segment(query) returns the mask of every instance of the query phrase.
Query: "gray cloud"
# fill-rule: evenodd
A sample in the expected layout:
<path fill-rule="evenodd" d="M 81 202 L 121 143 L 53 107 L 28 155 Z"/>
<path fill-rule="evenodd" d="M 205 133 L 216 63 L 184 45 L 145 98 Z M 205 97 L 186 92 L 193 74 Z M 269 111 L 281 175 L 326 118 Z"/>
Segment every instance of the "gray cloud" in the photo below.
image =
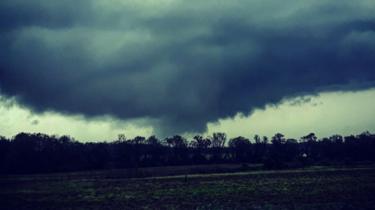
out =
<path fill-rule="evenodd" d="M 278 102 L 287 97 L 316 93 L 327 90 L 352 90 L 373 87 L 375 79 L 375 3 L 369 0 L 351 1 L 301 1 L 289 0 L 243 1 L 183 1 L 175 0 L 145 1 L 107 1 L 93 0 L 52 2 L 47 0 L 23 1 L 6 0 L 0 3 L 0 89 L 4 95 L 17 97 L 18 101 L 36 111 L 54 110 L 64 113 L 78 113 L 90 116 L 112 115 L 122 119 L 147 118 L 163 134 L 193 131 L 203 131 L 207 122 L 234 115 L 239 112 L 249 113 L 254 108 Z"/>

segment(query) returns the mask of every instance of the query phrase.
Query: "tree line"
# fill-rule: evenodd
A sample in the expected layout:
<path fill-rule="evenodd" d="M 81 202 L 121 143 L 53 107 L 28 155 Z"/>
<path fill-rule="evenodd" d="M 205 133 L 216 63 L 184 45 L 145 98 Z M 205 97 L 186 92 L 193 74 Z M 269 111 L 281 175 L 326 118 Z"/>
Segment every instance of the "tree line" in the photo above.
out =
<path fill-rule="evenodd" d="M 211 136 L 205 137 L 198 135 L 189 140 L 179 135 L 172 136 L 161 140 L 155 136 L 146 137 L 138 136 L 128 140 L 123 134 L 119 135 L 117 140 L 111 142 L 87 143 L 79 142 L 68 136 L 59 136 L 36 133 L 20 133 L 10 139 L 0 136 L 0 173 L 5 174 L 16 173 L 40 173 L 63 172 L 145 167 L 229 163 L 241 163 L 248 164 L 263 163 L 265 168 L 275 169 L 293 167 L 301 167 L 312 164 L 322 164 L 370 162 L 375 161 L 375 135 L 367 132 L 356 135 L 344 136 L 334 135 L 326 138 L 318 139 L 313 132 L 298 139 L 287 138 L 279 132 L 270 138 L 263 136 L 255 135 L 251 140 L 241 136 L 234 138 L 228 139 L 225 133 L 215 133 Z"/>

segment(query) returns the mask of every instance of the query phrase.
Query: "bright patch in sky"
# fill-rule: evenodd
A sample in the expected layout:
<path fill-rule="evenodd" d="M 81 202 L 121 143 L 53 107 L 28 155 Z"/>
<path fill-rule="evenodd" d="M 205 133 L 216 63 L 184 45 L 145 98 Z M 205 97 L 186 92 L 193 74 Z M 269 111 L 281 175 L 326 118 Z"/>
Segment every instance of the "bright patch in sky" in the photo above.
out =
<path fill-rule="evenodd" d="M 375 89 L 356 92 L 335 92 L 323 93 L 317 96 L 297 98 L 287 100 L 276 106 L 268 105 L 264 110 L 256 109 L 251 116 L 244 116 L 239 114 L 233 118 L 219 120 L 219 123 L 208 123 L 208 133 L 216 131 L 222 131 L 227 133 L 230 137 L 241 136 L 253 137 L 255 134 L 271 136 L 279 131 L 288 137 L 297 138 L 304 136 L 311 132 L 315 133 L 320 137 L 324 137 L 336 134 L 346 135 L 353 134 L 357 134 L 366 131 L 375 132 L 375 111 L 374 107 L 375 101 Z"/>
<path fill-rule="evenodd" d="M 46 112 L 42 114 L 37 114 L 33 113 L 28 109 L 17 104 L 4 100 L 0 100 L 0 135 L 4 135 L 10 137 L 15 135 L 20 132 L 27 132 L 36 133 L 40 132 L 52 135 L 69 135 L 80 141 L 112 141 L 117 139 L 118 134 L 125 133 L 127 138 L 132 138 L 138 135 L 146 136 L 150 135 L 153 131 L 151 127 L 141 126 L 137 126 L 143 122 L 137 121 L 124 122 L 108 117 L 92 119 L 88 120 L 81 116 L 68 116 L 53 112 Z"/>

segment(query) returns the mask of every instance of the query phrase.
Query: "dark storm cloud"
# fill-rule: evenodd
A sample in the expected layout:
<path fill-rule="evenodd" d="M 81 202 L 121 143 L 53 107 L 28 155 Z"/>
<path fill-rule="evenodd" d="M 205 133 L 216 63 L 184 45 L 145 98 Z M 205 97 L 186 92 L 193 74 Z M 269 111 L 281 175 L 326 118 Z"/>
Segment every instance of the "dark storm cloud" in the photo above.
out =
<path fill-rule="evenodd" d="M 67 1 L 55 2 L 43 0 L 23 1 L 25 0 L 3 0 L 0 5 L 0 23 L 3 30 L 9 30 L 16 29 L 20 27 L 25 27 L 35 25 L 46 27 L 58 28 L 61 27 L 67 27 L 71 26 L 81 18 L 82 13 L 87 13 L 87 9 L 81 10 L 87 1 L 73 1 L 69 0 Z"/>
<path fill-rule="evenodd" d="M 36 111 L 53 110 L 65 113 L 79 113 L 89 116 L 112 115 L 123 119 L 148 118 L 163 134 L 204 130 L 207 122 L 234 115 L 239 112 L 247 113 L 258 107 L 278 102 L 284 98 L 330 90 L 352 90 L 374 86 L 375 78 L 375 3 L 371 1 L 281 1 L 274 0 L 260 1 L 180 1 L 176 0 L 144 1 L 61 1 L 57 3 L 45 0 L 31 1 L 1 1 L 0 6 L 0 48 L 0 87 L 3 94 L 17 97 L 19 102 L 32 108 Z"/>

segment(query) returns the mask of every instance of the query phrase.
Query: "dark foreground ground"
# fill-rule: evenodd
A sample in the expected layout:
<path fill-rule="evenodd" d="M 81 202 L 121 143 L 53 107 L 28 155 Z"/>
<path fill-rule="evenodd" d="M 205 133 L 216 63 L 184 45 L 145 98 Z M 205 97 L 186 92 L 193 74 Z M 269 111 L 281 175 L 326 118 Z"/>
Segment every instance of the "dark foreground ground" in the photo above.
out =
<path fill-rule="evenodd" d="M 375 167 L 368 166 L 353 168 L 313 168 L 301 170 L 275 171 L 260 171 L 220 174 L 188 175 L 186 180 L 185 175 L 177 176 L 131 179 L 118 176 L 99 176 L 95 173 L 69 174 L 61 174 L 37 176 L 0 176 L 0 210 L 47 209 L 55 210 L 66 209 L 82 210 L 121 209 L 271 209 L 295 209 L 310 210 L 315 209 L 319 210 L 332 209 L 375 209 Z"/>

